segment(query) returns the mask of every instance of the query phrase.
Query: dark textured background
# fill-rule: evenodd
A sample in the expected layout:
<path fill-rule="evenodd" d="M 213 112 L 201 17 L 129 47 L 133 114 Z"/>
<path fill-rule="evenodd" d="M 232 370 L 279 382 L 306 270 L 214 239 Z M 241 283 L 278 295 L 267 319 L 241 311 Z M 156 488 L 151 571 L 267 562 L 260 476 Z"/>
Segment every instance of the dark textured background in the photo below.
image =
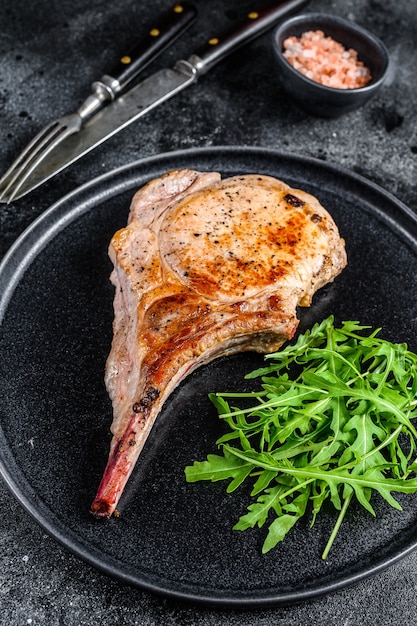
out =
<path fill-rule="evenodd" d="M 391 56 L 390 74 L 381 94 L 364 108 L 337 120 L 314 119 L 302 112 L 288 100 L 276 79 L 269 33 L 219 65 L 200 82 L 113 139 L 29 196 L 0 209 L 0 253 L 1 257 L 20 234 L 44 209 L 79 185 L 121 164 L 168 150 L 221 145 L 264 146 L 315 157 L 339 164 L 373 180 L 417 212 L 416 173 L 417 150 L 415 50 L 417 23 L 415 3 L 402 0 L 353 0 L 311 1 L 310 10 L 321 10 L 353 19 L 383 39 Z M 76 559 L 42 531 L 0 484 L 0 624 L 86 625 L 93 623 L 109 624 L 227 626 L 307 625 L 416 624 L 416 590 L 417 554 L 412 554 L 380 574 L 347 589 L 298 606 L 255 611 L 231 612 L 191 606 L 160 598 L 113 581 Z M 52 116 L 60 115 L 81 104 L 92 80 L 101 75 L 161 10 L 171 4 L 165 0 L 150 3 L 121 0 L 117 3 L 73 0 L 37 0 L 29 3 L 18 0 L 0 5 L 0 172 L 5 169 L 23 146 Z M 201 17 L 172 50 L 166 51 L 157 66 L 190 54 L 203 40 L 250 3 L 233 0 L 196 1 Z"/>

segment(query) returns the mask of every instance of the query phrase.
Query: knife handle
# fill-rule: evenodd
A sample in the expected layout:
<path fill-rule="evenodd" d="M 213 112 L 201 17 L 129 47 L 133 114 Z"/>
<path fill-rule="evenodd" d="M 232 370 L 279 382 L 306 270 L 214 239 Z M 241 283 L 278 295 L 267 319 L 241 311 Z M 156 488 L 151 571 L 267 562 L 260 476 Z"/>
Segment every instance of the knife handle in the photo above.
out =
<path fill-rule="evenodd" d="M 118 63 L 109 74 L 107 74 L 93 84 L 93 89 L 102 88 L 108 91 L 108 99 L 112 100 L 152 61 L 169 45 L 187 29 L 197 16 L 197 10 L 191 3 L 179 1 L 163 15 L 136 45 L 120 58 Z"/>
<path fill-rule="evenodd" d="M 198 75 L 204 74 L 220 61 L 240 47 L 270 28 L 283 17 L 302 8 L 308 4 L 310 0 L 284 0 L 280 2 L 270 2 L 260 8 L 248 12 L 244 19 L 219 35 L 211 38 L 199 49 L 195 53 L 189 60 L 196 70 Z"/>

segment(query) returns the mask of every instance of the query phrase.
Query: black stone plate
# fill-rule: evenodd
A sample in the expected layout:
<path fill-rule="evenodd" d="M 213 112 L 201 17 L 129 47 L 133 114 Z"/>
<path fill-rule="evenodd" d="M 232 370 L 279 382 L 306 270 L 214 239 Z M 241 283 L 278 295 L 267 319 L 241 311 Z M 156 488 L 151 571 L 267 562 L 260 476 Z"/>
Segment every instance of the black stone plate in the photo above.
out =
<path fill-rule="evenodd" d="M 121 517 L 104 522 L 93 520 L 88 511 L 108 455 L 111 408 L 102 379 L 112 336 L 112 288 L 108 279 L 111 268 L 106 249 L 113 232 L 125 225 L 130 200 L 135 190 L 150 179 L 176 167 L 220 171 L 224 176 L 254 172 L 277 176 L 316 195 L 334 217 L 346 242 L 349 264 L 340 277 L 316 295 L 311 309 L 300 311 L 302 329 L 332 313 L 338 321 L 349 318 L 383 329 L 382 336 L 392 341 L 406 342 L 417 351 L 417 220 L 413 213 L 386 191 L 356 175 L 321 161 L 260 149 L 220 147 L 170 153 L 130 164 L 88 183 L 54 205 L 26 231 L 6 257 L 0 271 L 0 318 L 2 322 L 0 373 L 0 471 L 9 488 L 40 525 L 68 549 L 98 569 L 126 583 L 168 596 L 223 606 L 262 606 L 295 603 L 340 588 L 377 572 L 417 547 L 417 497 L 399 495 L 404 511 L 393 510 L 382 500 L 375 498 L 376 519 L 359 507 L 352 506 L 326 563 L 320 557 L 337 515 L 330 507 L 310 530 L 309 519 L 300 522 L 282 544 L 263 557 L 260 551 L 266 529 L 238 532 L 231 529 L 248 504 L 247 488 L 228 495 L 223 484 L 186 484 L 183 467 L 213 451 L 222 427 L 207 396 L 208 392 L 245 389 L 244 374 L 263 362 L 261 356 L 248 353 L 221 359 L 197 371 L 180 385 L 164 407 L 120 503 Z"/>

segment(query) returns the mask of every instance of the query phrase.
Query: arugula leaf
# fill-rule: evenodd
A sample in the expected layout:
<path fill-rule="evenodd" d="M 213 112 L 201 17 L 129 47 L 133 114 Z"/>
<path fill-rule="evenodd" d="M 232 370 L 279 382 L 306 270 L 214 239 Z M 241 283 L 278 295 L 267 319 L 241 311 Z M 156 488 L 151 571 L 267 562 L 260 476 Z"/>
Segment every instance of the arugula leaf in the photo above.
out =
<path fill-rule="evenodd" d="M 188 466 L 185 470 L 187 482 L 195 482 L 201 480 L 209 480 L 214 482 L 221 480 L 232 479 L 228 487 L 227 491 L 232 492 L 238 487 L 253 470 L 253 466 L 251 462 L 246 462 L 235 455 L 231 454 L 225 449 L 224 456 L 216 455 L 212 454 L 208 455 L 207 460 L 202 462 L 194 462 L 194 466 Z"/>
<path fill-rule="evenodd" d="M 262 553 L 265 554 L 277 545 L 281 541 L 282 541 L 298 520 L 304 515 L 309 499 L 309 490 L 305 490 L 298 495 L 291 503 L 282 507 L 286 511 L 290 511 L 278 517 L 270 524 L 267 536 L 262 547 Z"/>
<path fill-rule="evenodd" d="M 251 502 L 246 513 L 235 524 L 234 529 L 242 531 L 250 528 L 268 526 L 262 550 L 265 554 L 283 540 L 302 516 L 310 509 L 312 527 L 325 501 L 329 501 L 339 513 L 321 558 L 327 558 L 351 502 L 355 498 L 373 517 L 375 513 L 371 500 L 375 492 L 397 510 L 402 510 L 393 493 L 415 493 L 417 489 L 417 430 L 413 422 L 417 417 L 417 355 L 409 351 L 406 344 L 394 344 L 378 337 L 380 329 L 373 330 L 354 321 L 346 321 L 338 328 L 334 328 L 334 320 L 331 315 L 279 351 L 265 356 L 266 366 L 247 374 L 246 379 L 261 378 L 260 391 L 247 393 L 211 393 L 210 398 L 228 429 L 217 441 L 221 454 L 208 456 L 206 461 L 197 461 L 185 468 L 187 482 L 228 480 L 227 492 L 235 491 L 245 480 L 252 480 Z M 231 406 L 230 401 L 239 405 L 244 398 L 245 407 Z"/>

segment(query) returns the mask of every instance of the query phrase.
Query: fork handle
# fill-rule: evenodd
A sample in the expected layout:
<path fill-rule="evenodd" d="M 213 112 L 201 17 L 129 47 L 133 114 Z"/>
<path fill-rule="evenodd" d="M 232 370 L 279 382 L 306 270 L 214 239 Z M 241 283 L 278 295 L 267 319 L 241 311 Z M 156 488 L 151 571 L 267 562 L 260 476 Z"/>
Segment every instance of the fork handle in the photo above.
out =
<path fill-rule="evenodd" d="M 139 41 L 136 45 L 125 54 L 121 56 L 118 63 L 109 74 L 104 75 L 100 80 L 93 83 L 93 90 L 103 89 L 108 92 L 107 99 L 114 100 L 137 75 L 167 47 L 188 28 L 197 16 L 197 10 L 191 3 L 178 1 L 157 21 Z"/>

